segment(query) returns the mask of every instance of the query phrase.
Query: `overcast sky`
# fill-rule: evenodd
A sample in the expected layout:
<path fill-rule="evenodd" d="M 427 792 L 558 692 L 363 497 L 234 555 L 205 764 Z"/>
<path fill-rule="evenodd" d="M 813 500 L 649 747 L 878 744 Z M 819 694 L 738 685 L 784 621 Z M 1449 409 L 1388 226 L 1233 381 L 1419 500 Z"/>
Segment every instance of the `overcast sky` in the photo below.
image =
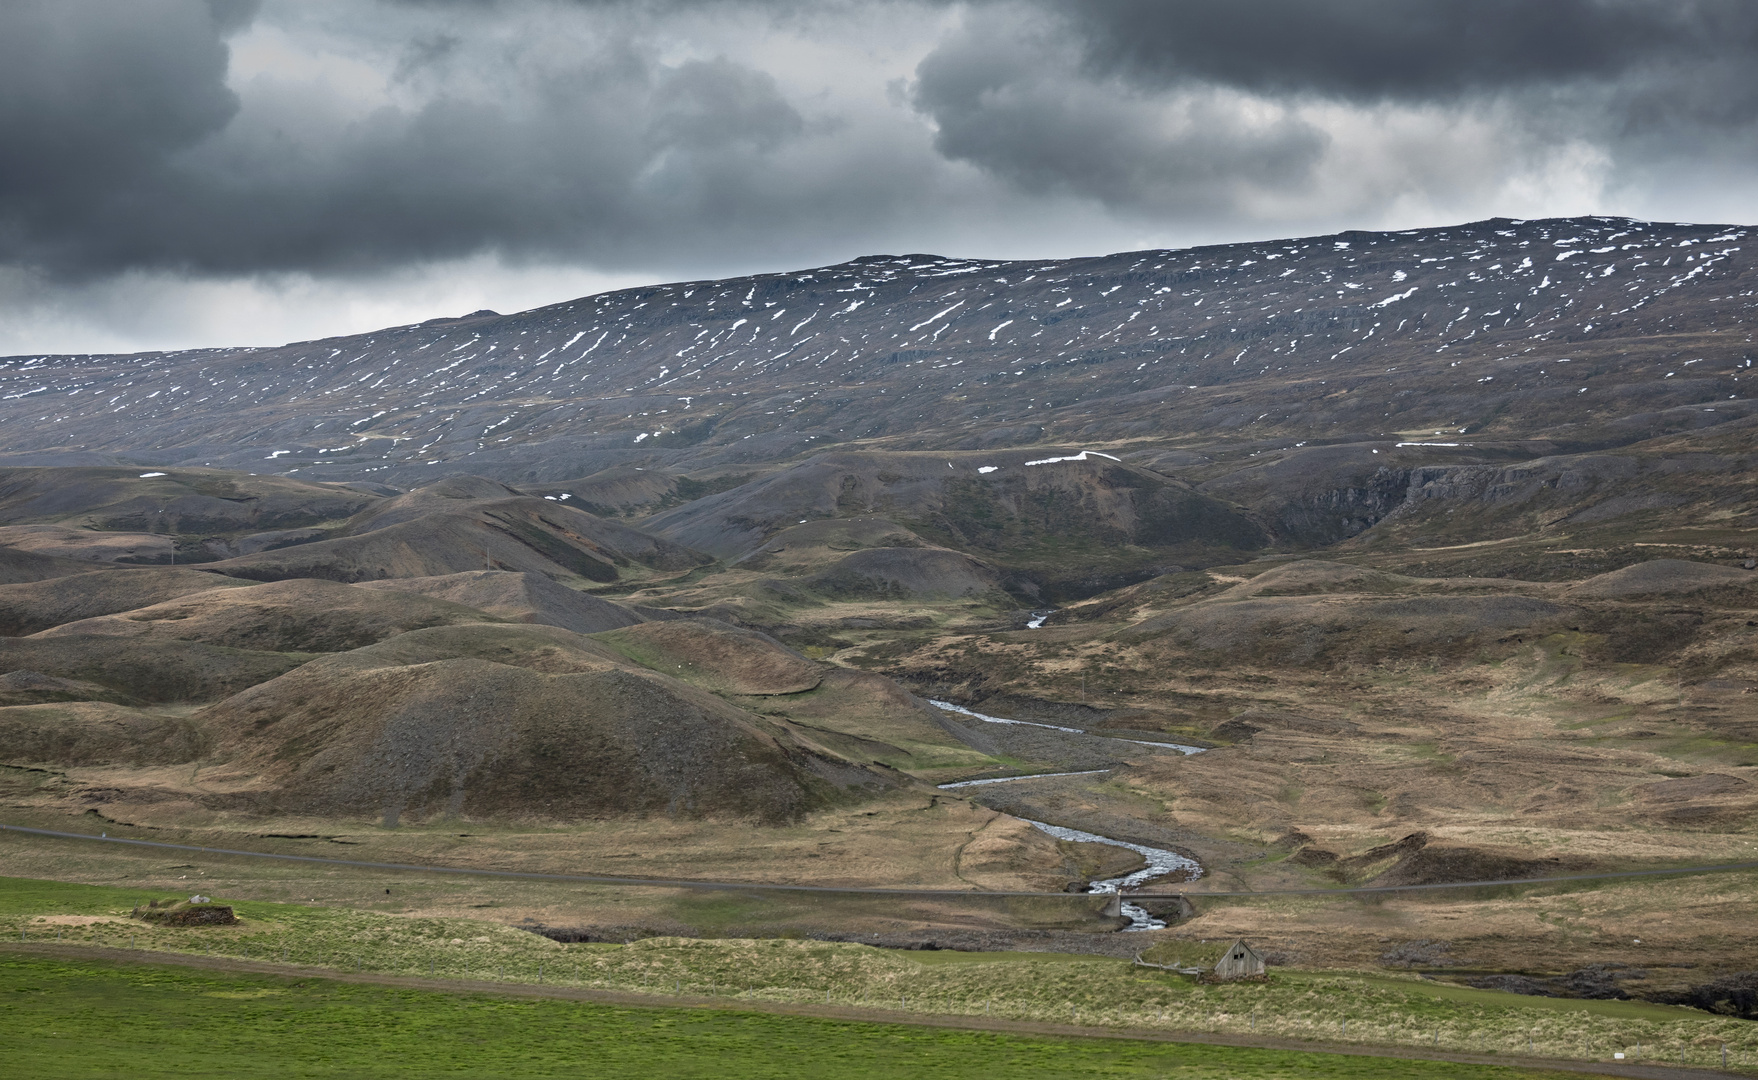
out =
<path fill-rule="evenodd" d="M 1596 213 L 1708 222 L 1758 223 L 1758 4 L 1747 0 L 1034 0 L 989 3 L 685 0 L 5 0 L 0 3 L 0 354 L 276 343 L 489 308 L 508 312 L 623 285 L 812 266 L 880 252 L 1039 257 L 1479 219 Z"/>

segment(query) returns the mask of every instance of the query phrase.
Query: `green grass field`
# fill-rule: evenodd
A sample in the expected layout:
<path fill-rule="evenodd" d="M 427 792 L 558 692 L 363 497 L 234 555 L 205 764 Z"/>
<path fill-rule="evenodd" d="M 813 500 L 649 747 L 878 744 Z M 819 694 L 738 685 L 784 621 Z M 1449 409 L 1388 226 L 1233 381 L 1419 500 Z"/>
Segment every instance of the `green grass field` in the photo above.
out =
<path fill-rule="evenodd" d="M 441 1075 L 446 1077 L 839 1078 L 1133 1078 L 1306 1078 L 1476 1080 L 1559 1077 L 1556 1073 L 1501 1067 L 1385 1059 L 1305 1052 L 1098 1039 L 1065 1039 L 784 1016 L 720 1009 L 636 1008 L 349 984 L 316 977 L 211 974 L 148 964 L 114 964 L 13 955 L 0 957 L 0 1037 L 7 1075 L 34 1080 L 57 1078 L 360 1077 Z"/>
<path fill-rule="evenodd" d="M 198 929 L 152 926 L 124 917 L 131 907 L 163 892 L 0 877 L 0 934 L 16 941 L 131 949 L 149 963 L 155 953 L 197 954 L 287 965 L 288 978 L 320 978 L 337 971 L 649 993 L 658 1009 L 673 995 L 718 999 L 730 1010 L 744 1002 L 859 1007 L 935 1017 L 976 1017 L 1140 1030 L 1268 1036 L 1322 1042 L 1604 1061 L 1617 1051 L 1702 1066 L 1719 1065 L 1724 1045 L 1729 1065 L 1746 1069 L 1758 1062 L 1758 1024 L 1692 1010 L 1637 1002 L 1556 1000 L 1477 990 L 1389 973 L 1277 970 L 1270 982 L 1211 985 L 1101 957 L 1022 953 L 903 952 L 812 940 L 651 938 L 626 945 L 564 944 L 502 924 L 472 919 L 413 917 L 357 909 L 256 902 L 236 903 L 241 925 Z"/>

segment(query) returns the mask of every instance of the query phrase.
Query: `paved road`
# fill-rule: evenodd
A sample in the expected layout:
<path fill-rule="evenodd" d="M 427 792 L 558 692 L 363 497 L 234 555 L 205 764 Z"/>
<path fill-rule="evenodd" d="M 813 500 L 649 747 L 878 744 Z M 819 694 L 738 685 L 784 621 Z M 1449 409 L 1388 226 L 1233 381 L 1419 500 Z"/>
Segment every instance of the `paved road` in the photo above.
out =
<path fill-rule="evenodd" d="M 360 868 L 520 879 L 639 886 L 725 890 L 757 889 L 793 892 L 896 895 L 1066 897 L 1062 892 L 988 891 L 894 887 L 848 887 L 677 879 L 664 879 L 542 873 L 380 862 L 263 852 L 84 834 L 0 824 L 1 832 L 160 849 Z M 1252 891 L 1219 891 L 1197 890 L 1168 893 L 1130 893 L 1130 898 L 1219 897 L 1255 897 L 1297 895 L 1344 895 L 1431 891 L 1440 890 L 1738 872 L 1758 869 L 1758 861 L 1676 868 L 1431 884 L 1327 889 L 1319 888 Z"/>
<path fill-rule="evenodd" d="M 1644 1080 L 1726 1080 L 1751 1074 L 1638 1063 L 1587 1062 L 1533 1057 L 1441 1052 L 1412 1047 L 1380 1047 L 1216 1033 L 1113 1028 L 1007 1020 L 976 1016 L 926 1015 L 874 1008 L 735 1000 L 688 995 L 652 994 L 476 980 L 458 980 L 335 971 L 310 966 L 91 946 L 17 942 L 0 944 L 0 952 L 130 963 L 175 965 L 213 971 L 325 978 L 349 983 L 382 985 L 458 993 L 489 993 L 515 997 L 575 1000 L 632 1006 L 714 1008 L 726 1010 L 1047 1036 L 1115 1039 L 1293 1050 L 1354 1056 L 1482 1064 Z"/>

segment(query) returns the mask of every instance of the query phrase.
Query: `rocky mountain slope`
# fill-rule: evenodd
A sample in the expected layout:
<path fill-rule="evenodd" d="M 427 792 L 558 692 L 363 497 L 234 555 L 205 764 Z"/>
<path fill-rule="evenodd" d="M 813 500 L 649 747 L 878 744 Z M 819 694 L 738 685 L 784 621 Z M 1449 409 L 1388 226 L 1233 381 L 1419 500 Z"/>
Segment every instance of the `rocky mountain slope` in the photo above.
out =
<path fill-rule="evenodd" d="M 1545 440 L 1551 450 L 1600 446 L 1729 420 L 1747 406 L 1701 407 L 1740 397 L 1739 374 L 1751 361 L 1752 255 L 1747 229 L 1581 218 L 1336 236 L 1069 260 L 986 262 L 923 256 L 878 256 L 809 271 L 625 290 L 507 316 L 487 313 L 272 349 L 197 350 L 170 354 L 11 357 L 0 366 L 6 453 L 128 454 L 133 461 L 385 480 L 402 488 L 458 470 L 526 483 L 580 477 L 617 465 L 697 469 L 783 460 L 808 450 L 872 439 L 895 448 L 966 448 L 1145 438 L 1255 450 L 1408 433 L 1407 441 L 1461 443 L 1440 461 L 1511 452 L 1510 442 Z"/>

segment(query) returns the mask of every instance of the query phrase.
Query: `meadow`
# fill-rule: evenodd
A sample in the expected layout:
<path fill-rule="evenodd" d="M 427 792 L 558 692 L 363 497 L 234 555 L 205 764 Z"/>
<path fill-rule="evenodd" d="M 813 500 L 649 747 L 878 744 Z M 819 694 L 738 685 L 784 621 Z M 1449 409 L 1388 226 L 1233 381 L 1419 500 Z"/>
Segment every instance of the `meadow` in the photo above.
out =
<path fill-rule="evenodd" d="M 201 972 L 148 964 L 118 964 L 14 954 L 0 956 L 0 1025 L 5 1031 L 7 1070 L 16 1077 L 50 1078 L 355 1077 L 434 1075 L 457 1077 L 631 1076 L 776 1078 L 909 1076 L 950 1080 L 1030 1075 L 1041 1078 L 1168 1077 L 1192 1080 L 1302 1076 L 1356 1080 L 1534 1080 L 1565 1075 L 1543 1070 L 1253 1048 L 1104 1039 L 1058 1038 L 768 1014 L 727 1008 L 701 1009 L 635 1007 L 355 984 L 313 977 Z"/>
<path fill-rule="evenodd" d="M 147 961 L 156 953 L 194 954 L 276 965 L 281 982 L 344 972 L 649 994 L 657 1007 L 673 1002 L 737 1009 L 741 1001 L 776 1006 L 867 1008 L 904 1016 L 976 1018 L 1103 1027 L 1121 1031 L 1205 1033 L 1471 1053 L 1604 1061 L 1619 1051 L 1636 1059 L 1719 1067 L 1758 1068 L 1758 1025 L 1692 1010 L 1634 1002 L 1542 999 L 1438 983 L 1413 974 L 1277 969 L 1268 982 L 1210 985 L 1110 958 L 1027 953 L 904 952 L 813 940 L 648 938 L 624 944 L 562 944 L 516 927 L 469 919 L 401 916 L 363 910 L 280 903 L 237 902 L 238 926 L 195 929 L 151 926 L 125 917 L 133 905 L 169 895 L 151 890 L 0 878 L 0 931 L 27 946 L 60 942 L 70 970 L 98 970 L 76 945 L 130 949 Z"/>

